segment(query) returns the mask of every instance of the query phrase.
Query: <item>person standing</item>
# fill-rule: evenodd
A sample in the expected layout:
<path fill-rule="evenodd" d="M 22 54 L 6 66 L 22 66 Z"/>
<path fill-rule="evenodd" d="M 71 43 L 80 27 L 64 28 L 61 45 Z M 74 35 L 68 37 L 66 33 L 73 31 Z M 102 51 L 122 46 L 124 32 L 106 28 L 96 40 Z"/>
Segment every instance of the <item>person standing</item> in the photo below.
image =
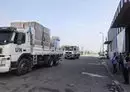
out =
<path fill-rule="evenodd" d="M 117 71 L 117 57 L 115 52 L 112 59 L 113 69 L 113 70 L 114 75 Z"/>
<path fill-rule="evenodd" d="M 118 58 L 119 64 L 119 70 L 123 70 L 124 68 L 123 56 L 122 53 L 120 53 Z"/>
<path fill-rule="evenodd" d="M 129 68 L 128 63 L 130 62 L 129 53 L 127 53 L 125 58 L 124 65 L 123 75 L 124 77 L 124 84 L 129 84 Z"/>

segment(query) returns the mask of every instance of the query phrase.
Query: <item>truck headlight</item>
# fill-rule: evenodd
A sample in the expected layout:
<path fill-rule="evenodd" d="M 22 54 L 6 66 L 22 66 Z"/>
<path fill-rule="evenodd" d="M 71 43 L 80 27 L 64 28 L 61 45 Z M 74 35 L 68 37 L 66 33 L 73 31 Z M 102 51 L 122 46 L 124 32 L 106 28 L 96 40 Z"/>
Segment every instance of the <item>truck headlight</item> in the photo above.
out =
<path fill-rule="evenodd" d="M 5 66 L 7 58 L 2 58 L 0 61 L 0 66 Z"/>

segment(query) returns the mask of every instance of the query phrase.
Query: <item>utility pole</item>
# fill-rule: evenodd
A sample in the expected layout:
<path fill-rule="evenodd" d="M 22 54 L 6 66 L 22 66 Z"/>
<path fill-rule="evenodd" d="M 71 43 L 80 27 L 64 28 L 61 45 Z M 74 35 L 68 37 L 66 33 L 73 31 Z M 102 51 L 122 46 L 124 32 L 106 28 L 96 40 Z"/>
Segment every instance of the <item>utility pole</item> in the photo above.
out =
<path fill-rule="evenodd" d="M 102 34 L 102 52 L 104 55 L 104 33 L 102 32 L 99 33 Z"/>
<path fill-rule="evenodd" d="M 82 54 L 84 54 L 84 47 L 81 47 Z"/>

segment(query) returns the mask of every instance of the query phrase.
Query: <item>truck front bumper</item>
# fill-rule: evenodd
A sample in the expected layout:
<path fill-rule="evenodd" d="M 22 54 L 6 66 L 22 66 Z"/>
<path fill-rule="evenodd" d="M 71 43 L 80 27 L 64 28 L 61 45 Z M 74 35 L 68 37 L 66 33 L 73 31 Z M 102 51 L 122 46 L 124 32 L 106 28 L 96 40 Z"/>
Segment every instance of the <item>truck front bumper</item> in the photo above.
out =
<path fill-rule="evenodd" d="M 0 73 L 4 73 L 10 71 L 10 67 L 11 63 L 10 58 L 9 56 L 5 57 L 0 57 Z"/>
<path fill-rule="evenodd" d="M 74 58 L 74 54 L 68 54 L 70 55 L 65 55 L 65 58 L 72 59 L 70 58 Z"/>
<path fill-rule="evenodd" d="M 0 67 L 0 73 L 2 73 L 9 72 L 10 68 L 11 67 L 3 66 L 5 67 Z"/>

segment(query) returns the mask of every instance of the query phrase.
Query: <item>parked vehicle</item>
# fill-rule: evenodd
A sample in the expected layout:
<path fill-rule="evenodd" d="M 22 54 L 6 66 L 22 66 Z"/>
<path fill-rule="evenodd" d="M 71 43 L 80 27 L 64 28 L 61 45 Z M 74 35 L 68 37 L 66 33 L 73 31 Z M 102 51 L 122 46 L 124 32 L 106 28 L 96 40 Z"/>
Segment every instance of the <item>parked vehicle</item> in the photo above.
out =
<path fill-rule="evenodd" d="M 58 49 L 52 49 L 50 33 L 50 30 L 47 28 L 36 22 L 12 22 L 11 25 L 11 27 L 0 27 L 0 73 L 7 72 L 12 71 L 10 70 L 15 70 L 17 75 L 22 75 L 32 70 L 32 67 L 36 65 L 40 65 L 45 64 L 50 67 L 51 67 L 54 65 L 58 65 L 62 55 L 63 55 L 63 52 L 56 47 L 54 47 Z"/>
<path fill-rule="evenodd" d="M 63 46 L 62 48 L 64 52 L 64 58 L 67 59 L 79 59 L 80 55 L 79 47 L 77 46 Z"/>

